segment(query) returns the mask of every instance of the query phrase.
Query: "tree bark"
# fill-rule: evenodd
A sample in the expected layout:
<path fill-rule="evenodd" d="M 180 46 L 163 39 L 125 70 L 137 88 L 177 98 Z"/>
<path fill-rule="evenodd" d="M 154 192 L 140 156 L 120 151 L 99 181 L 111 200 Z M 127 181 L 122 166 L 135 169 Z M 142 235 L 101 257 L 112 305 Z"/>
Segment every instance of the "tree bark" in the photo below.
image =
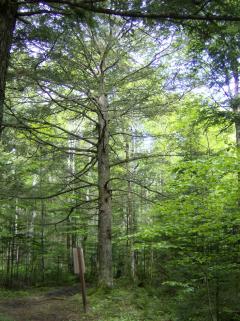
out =
<path fill-rule="evenodd" d="M 236 135 L 236 146 L 238 150 L 240 147 L 240 122 L 239 118 L 240 112 L 240 104 L 238 103 L 234 106 L 233 110 L 236 115 L 235 125 Z M 237 99 L 239 98 L 239 78 L 238 71 L 237 71 L 235 72 L 234 73 L 234 98 Z M 237 152 L 239 153 L 239 149 Z"/>
<path fill-rule="evenodd" d="M 132 234 L 133 234 L 135 229 L 134 222 L 134 211 L 132 197 L 132 184 L 130 180 L 128 180 L 127 185 L 127 242 L 128 250 L 127 248 L 128 253 L 127 262 L 128 267 L 127 269 L 132 280 L 135 281 L 136 275 L 136 270 L 135 272 L 136 266 L 135 257 L 134 244 L 134 240 Z M 130 153 L 132 152 L 130 149 L 130 144 L 127 137 L 126 146 L 126 160 L 129 161 L 130 157 Z M 129 176 L 132 170 L 129 162 L 126 163 L 126 167 L 127 175 Z"/>
<path fill-rule="evenodd" d="M 12 42 L 13 34 L 15 28 L 17 13 L 17 1 L 5 0 L 0 0 L 0 136 L 1 136 L 3 128 L 2 124 L 3 122 L 4 102 L 5 98 L 6 78 L 8 66 L 10 51 L 11 46 Z"/>
<path fill-rule="evenodd" d="M 104 91 L 104 80 L 102 76 L 100 83 L 100 94 L 98 100 L 98 148 L 97 152 L 98 162 L 98 178 L 99 204 L 98 239 L 98 252 L 99 274 L 99 284 L 108 287 L 112 287 L 113 283 L 112 274 L 112 251 L 111 228 L 112 215 L 111 200 L 110 177 L 109 154 L 109 125 L 108 104 L 107 97 Z"/>
<path fill-rule="evenodd" d="M 234 126 L 235 124 L 236 142 L 236 153 L 238 161 L 240 160 L 240 118 L 239 120 L 240 114 L 240 105 L 238 100 L 239 98 L 239 79 L 238 70 L 236 70 L 233 72 L 234 84 L 234 99 L 236 100 L 235 104 L 234 102 L 233 111 L 236 117 L 235 116 L 235 121 Z M 238 183 L 237 181 L 238 187 L 238 192 L 237 199 L 238 207 L 240 207 L 240 171 L 238 171 L 237 175 Z M 235 232 L 239 228 L 234 228 Z"/>

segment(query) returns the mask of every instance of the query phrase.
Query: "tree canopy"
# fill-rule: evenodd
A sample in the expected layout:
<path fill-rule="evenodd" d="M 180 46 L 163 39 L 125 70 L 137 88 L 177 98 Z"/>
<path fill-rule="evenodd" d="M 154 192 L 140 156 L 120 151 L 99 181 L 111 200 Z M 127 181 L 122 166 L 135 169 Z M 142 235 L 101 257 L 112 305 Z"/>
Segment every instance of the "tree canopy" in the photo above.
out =
<path fill-rule="evenodd" d="M 163 320 L 216 321 L 239 320 L 239 226 L 240 182 L 239 153 L 240 142 L 239 65 L 239 34 L 240 4 L 236 1 L 121 1 L 64 1 L 0 1 L 0 123 L 1 133 L 0 176 L 1 180 L 0 203 L 0 253 L 1 287 L 13 288 L 24 286 L 54 285 L 75 282 L 72 249 L 82 246 L 85 257 L 87 283 L 106 289 L 120 282 L 139 288 L 144 287 L 156 301 L 166 300 L 164 315 L 155 315 Z"/>

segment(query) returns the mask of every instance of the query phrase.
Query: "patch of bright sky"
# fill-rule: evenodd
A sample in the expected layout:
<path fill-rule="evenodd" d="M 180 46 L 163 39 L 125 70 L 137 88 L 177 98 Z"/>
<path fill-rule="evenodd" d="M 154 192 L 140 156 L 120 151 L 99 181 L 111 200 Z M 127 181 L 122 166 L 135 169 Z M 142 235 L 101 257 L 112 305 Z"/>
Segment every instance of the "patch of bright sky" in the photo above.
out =
<path fill-rule="evenodd" d="M 223 76 L 219 75 L 214 75 L 211 69 L 211 63 L 206 54 L 206 56 L 202 58 L 205 62 L 205 67 L 202 69 L 201 67 L 197 68 L 195 75 L 190 76 L 191 64 L 188 58 L 184 58 L 184 53 L 180 51 L 178 54 L 177 50 L 173 55 L 169 57 L 168 62 L 167 73 L 174 75 L 172 83 L 170 80 L 170 86 L 166 89 L 174 92 L 184 96 L 185 94 L 190 92 L 199 96 L 203 98 L 205 97 L 207 101 L 212 101 L 213 104 L 217 104 L 219 108 L 225 109 L 229 107 L 229 99 L 234 97 L 234 88 L 235 84 L 233 79 L 231 79 L 228 85 L 224 84 Z M 200 84 L 200 79 L 208 78 L 211 74 L 213 79 L 211 86 L 207 84 Z M 194 76 L 196 80 L 194 84 Z"/>

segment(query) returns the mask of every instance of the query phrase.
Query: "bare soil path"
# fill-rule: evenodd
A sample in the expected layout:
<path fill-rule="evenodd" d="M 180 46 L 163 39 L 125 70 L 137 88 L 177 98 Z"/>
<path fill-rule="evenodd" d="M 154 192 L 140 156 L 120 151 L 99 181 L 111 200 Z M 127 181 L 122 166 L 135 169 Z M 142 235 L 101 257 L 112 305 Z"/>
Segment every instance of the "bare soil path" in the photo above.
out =
<path fill-rule="evenodd" d="M 42 295 L 38 296 L 25 297 L 17 299 L 4 299 L 0 301 L 0 321 L 80 321 L 91 320 L 84 315 L 81 302 L 79 298 L 73 295 L 80 292 L 78 287 L 67 287 L 48 292 Z"/>

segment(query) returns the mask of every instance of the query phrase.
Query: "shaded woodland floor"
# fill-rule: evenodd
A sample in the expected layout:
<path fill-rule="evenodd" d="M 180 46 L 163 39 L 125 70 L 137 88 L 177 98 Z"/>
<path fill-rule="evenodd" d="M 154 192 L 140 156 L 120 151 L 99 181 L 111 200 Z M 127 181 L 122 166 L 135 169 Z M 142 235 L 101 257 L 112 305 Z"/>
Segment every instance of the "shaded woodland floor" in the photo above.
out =
<path fill-rule="evenodd" d="M 48 292 L 41 294 L 28 297 L 3 299 L 0 302 L 0 320 L 3 321 L 68 321 L 91 320 L 90 318 L 83 314 L 81 302 L 77 304 L 79 300 L 78 300 L 73 296 L 77 291 L 76 287 L 71 288 L 67 287 L 66 289 L 59 289 L 55 291 Z"/>
<path fill-rule="evenodd" d="M 101 290 L 89 289 L 88 294 L 89 310 L 87 314 L 83 313 L 81 297 L 79 293 L 79 285 L 72 287 L 66 287 L 52 290 L 36 291 L 32 293 L 15 292 L 14 294 L 9 291 L 9 298 L 4 297 L 4 289 L 1 294 L 0 305 L 0 321 L 146 321 L 150 320 L 161 321 L 169 320 L 169 316 L 162 309 L 162 302 L 158 299 L 150 295 L 143 289 L 131 289 L 117 288 L 107 293 Z"/>

